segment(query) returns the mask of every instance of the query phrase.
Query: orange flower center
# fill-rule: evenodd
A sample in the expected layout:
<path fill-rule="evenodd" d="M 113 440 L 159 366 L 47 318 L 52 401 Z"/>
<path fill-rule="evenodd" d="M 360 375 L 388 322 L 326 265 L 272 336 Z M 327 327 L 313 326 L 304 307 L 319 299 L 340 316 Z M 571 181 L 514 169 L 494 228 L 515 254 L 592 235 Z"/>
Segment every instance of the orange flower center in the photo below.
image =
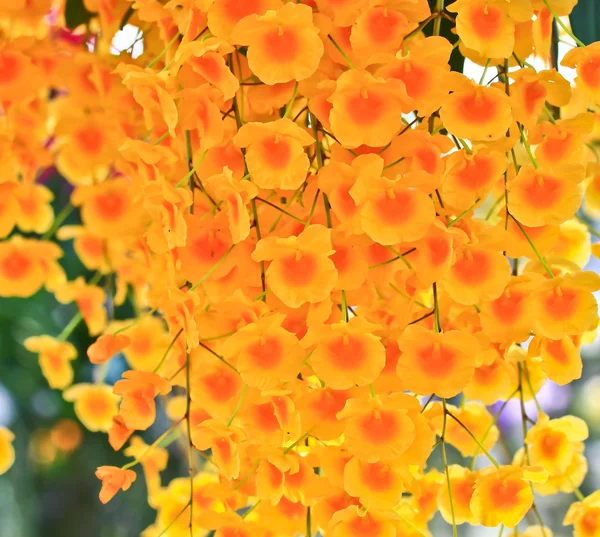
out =
<path fill-rule="evenodd" d="M 271 369 L 277 366 L 283 359 L 283 348 L 280 340 L 273 337 L 261 338 L 262 341 L 252 344 L 247 351 L 252 358 L 255 366 L 264 369 Z"/>
<path fill-rule="evenodd" d="M 267 52 L 269 59 L 276 63 L 284 64 L 296 60 L 299 54 L 301 47 L 300 41 L 297 34 L 293 31 L 279 27 L 268 31 L 263 38 L 263 43 L 264 47 Z"/>
<path fill-rule="evenodd" d="M 576 290 L 573 289 L 557 287 L 545 300 L 545 307 L 546 313 L 556 320 L 564 320 L 573 316 L 577 311 L 579 303 L 579 295 Z"/>
<path fill-rule="evenodd" d="M 493 484 L 490 493 L 494 507 L 508 509 L 520 503 L 518 494 L 522 491 L 524 485 L 527 486 L 521 481 L 511 480 L 509 481 L 497 482 Z"/>
<path fill-rule="evenodd" d="M 502 28 L 502 24 L 504 20 L 504 13 L 500 8 L 489 6 L 486 4 L 472 10 L 470 14 L 470 23 L 469 25 L 479 37 L 485 40 L 491 40 L 498 36 Z"/>
<path fill-rule="evenodd" d="M 388 490 L 394 483 L 393 474 L 389 465 L 378 462 L 370 464 L 369 463 L 361 465 L 361 477 L 364 483 L 373 490 L 382 491 Z"/>
<path fill-rule="evenodd" d="M 594 56 L 584 61 L 580 66 L 580 75 L 585 83 L 587 85 L 592 88 L 597 88 L 600 84 L 600 56 Z"/>
<path fill-rule="evenodd" d="M 362 92 L 358 92 L 348 98 L 345 108 L 350 120 L 359 126 L 370 126 L 379 121 L 385 112 L 385 104 L 384 100 L 377 92 L 363 88 Z"/>
<path fill-rule="evenodd" d="M 16 54 L 5 53 L 0 56 L 0 84 L 8 85 L 18 79 L 23 70 L 23 61 Z"/>
<path fill-rule="evenodd" d="M 297 287 L 301 287 L 306 286 L 313 282 L 318 273 L 318 265 L 316 257 L 309 253 L 302 253 L 299 258 L 295 252 L 279 260 L 281 264 L 281 271 L 287 283 L 292 286 Z"/>
<path fill-rule="evenodd" d="M 291 154 L 290 142 L 286 139 L 282 139 L 279 134 L 266 138 L 261 142 L 262 155 L 265 161 L 274 169 L 283 169 L 289 166 Z"/>
<path fill-rule="evenodd" d="M 18 251 L 13 251 L 12 254 L 5 258 L 2 262 L 2 273 L 4 277 L 10 280 L 18 280 L 26 278 L 33 266 L 31 258 Z"/>
<path fill-rule="evenodd" d="M 336 338 L 327 343 L 326 347 L 329 358 L 338 369 L 349 371 L 360 369 L 364 365 L 368 358 L 366 351 L 364 339 L 356 335 L 345 335 Z"/>
<path fill-rule="evenodd" d="M 126 210 L 126 202 L 122 193 L 118 192 L 109 192 L 96 196 L 94 200 L 95 207 L 100 217 L 106 220 L 117 220 L 123 216 Z"/>
<path fill-rule="evenodd" d="M 479 125 L 493 122 L 496 118 L 498 107 L 498 103 L 492 98 L 477 90 L 459 98 L 458 105 L 463 120 L 470 124 Z"/>

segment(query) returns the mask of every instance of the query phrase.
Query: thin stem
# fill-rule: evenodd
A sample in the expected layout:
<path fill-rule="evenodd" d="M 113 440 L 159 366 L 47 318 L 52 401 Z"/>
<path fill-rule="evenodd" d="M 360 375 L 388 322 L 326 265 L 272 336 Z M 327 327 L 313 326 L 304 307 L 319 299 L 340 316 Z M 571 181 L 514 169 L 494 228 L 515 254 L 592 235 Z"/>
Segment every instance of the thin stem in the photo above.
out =
<path fill-rule="evenodd" d="M 235 246 L 235 243 L 233 243 L 221 258 L 215 262 L 215 263 L 190 289 L 190 291 L 194 290 L 200 285 L 206 281 L 214 272 L 219 266 L 228 256 Z"/>
<path fill-rule="evenodd" d="M 346 294 L 344 290 L 341 291 L 342 301 L 342 306 L 341 304 L 342 310 L 343 319 L 346 324 L 349 320 L 348 309 Z"/>
<path fill-rule="evenodd" d="M 530 146 L 525 136 L 524 130 L 522 125 L 518 122 L 518 126 L 520 133 L 521 141 L 526 150 L 527 153 L 535 169 L 539 168 L 539 166 L 534 156 Z"/>
<path fill-rule="evenodd" d="M 153 373 L 157 373 L 157 372 L 163 364 L 172 348 L 183 331 L 183 328 L 181 328 L 174 337 L 167 348 L 160 361 L 155 368 L 154 367 Z"/>
<path fill-rule="evenodd" d="M 183 508 L 174 518 L 161 532 L 158 536 L 159 537 L 163 537 L 175 523 L 191 504 L 188 502 Z"/>
<path fill-rule="evenodd" d="M 441 438 L 440 436 L 441 442 L 442 455 L 444 470 L 446 476 L 447 488 L 449 496 L 449 501 L 451 513 L 453 537 L 457 537 L 457 530 L 453 499 L 447 459 L 445 435 L 446 434 L 447 416 L 448 414 L 446 406 L 446 400 L 442 398 L 443 412 L 443 424 Z"/>
<path fill-rule="evenodd" d="M 190 355 L 189 351 L 186 355 L 186 418 L 188 442 L 188 458 L 189 470 L 190 492 L 189 502 L 190 504 L 190 512 L 189 523 L 190 537 L 193 537 L 193 511 L 194 489 L 194 469 L 193 448 L 191 432 L 191 370 Z"/>
<path fill-rule="evenodd" d="M 236 491 L 242 487 L 246 483 L 257 468 L 260 462 L 260 459 L 257 459 L 251 468 L 241 481 L 239 481 L 235 487 L 234 486 L 233 490 Z"/>
<path fill-rule="evenodd" d="M 332 42 L 335 47 L 342 56 L 348 65 L 351 69 L 355 69 L 355 67 L 347 55 L 331 35 L 328 35 L 328 39 Z"/>
<path fill-rule="evenodd" d="M 309 431 L 305 433 L 284 450 L 284 454 L 287 454 L 310 435 L 310 431 Z"/>
<path fill-rule="evenodd" d="M 292 107 L 295 101 L 297 94 L 299 85 L 299 81 L 296 81 L 291 99 L 290 100 L 286 107 L 285 111 L 284 112 L 283 118 L 287 118 L 291 112 Z"/>
<path fill-rule="evenodd" d="M 57 230 L 66 219 L 74 211 L 74 207 L 70 201 L 55 217 L 51 227 L 43 234 L 40 240 L 46 241 L 52 238 Z"/>
<path fill-rule="evenodd" d="M 232 414 L 227 423 L 227 427 L 231 426 L 242 405 L 248 388 L 248 384 L 245 384 L 240 395 L 240 397 L 234 410 Z"/>
<path fill-rule="evenodd" d="M 578 39 L 570 29 L 568 29 L 561 19 L 556 13 L 548 1 L 549 0 L 543 0 L 546 6 L 556 21 L 561 27 L 565 32 L 568 35 L 572 38 L 579 47 L 584 47 L 586 46 L 582 41 Z"/>
<path fill-rule="evenodd" d="M 201 341 L 199 341 L 199 345 L 203 348 L 209 352 L 227 366 L 238 374 L 239 374 L 239 371 L 231 364 L 227 361 L 221 356 Z"/>
<path fill-rule="evenodd" d="M 169 41 L 165 47 L 147 66 L 149 68 L 153 67 L 164 55 L 181 35 L 178 31 L 173 38 Z"/>
<path fill-rule="evenodd" d="M 441 331 L 440 315 L 439 308 L 437 288 L 437 284 L 435 281 L 432 286 L 433 291 L 434 307 L 434 331 L 439 334 Z"/>
<path fill-rule="evenodd" d="M 305 221 L 289 212 L 273 203 L 267 200 L 257 196 L 257 197 L 253 198 L 272 207 L 285 215 L 306 226 L 307 224 Z"/>
<path fill-rule="evenodd" d="M 184 418 L 181 418 L 176 422 L 168 429 L 161 435 L 142 453 L 140 457 L 122 467 L 122 470 L 126 470 L 132 468 L 138 464 L 156 447 L 174 430 L 177 428 Z"/>
<path fill-rule="evenodd" d="M 554 274 L 547 264 L 545 260 L 541 255 L 525 230 L 521 223 L 510 213 L 510 216 L 515 222 L 521 231 L 542 265 L 550 277 L 550 278 L 554 278 Z"/>
<path fill-rule="evenodd" d="M 456 218 L 454 220 L 447 224 L 447 228 L 449 228 L 453 226 L 459 221 L 476 208 L 480 201 L 479 197 L 473 205 L 464 211 Z"/>
<path fill-rule="evenodd" d="M 464 423 L 456 416 L 449 411 L 446 410 L 447 414 L 455 420 L 469 435 L 475 442 L 479 448 L 483 452 L 496 468 L 499 468 L 500 466 L 496 460 L 492 456 Z"/>

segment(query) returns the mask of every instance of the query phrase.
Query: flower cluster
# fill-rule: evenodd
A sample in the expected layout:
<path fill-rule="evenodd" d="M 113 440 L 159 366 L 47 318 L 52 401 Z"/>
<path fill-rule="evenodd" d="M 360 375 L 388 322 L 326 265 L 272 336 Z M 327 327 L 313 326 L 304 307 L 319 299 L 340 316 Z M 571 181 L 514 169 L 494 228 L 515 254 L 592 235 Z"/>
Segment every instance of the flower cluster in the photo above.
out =
<path fill-rule="evenodd" d="M 588 468 L 582 445 L 588 434 L 586 423 L 572 415 L 553 420 L 539 410 L 537 422 L 523 410 L 523 448 L 501 464 L 490 453 L 502 434 L 487 406 L 499 401 L 532 401 L 547 380 L 563 385 L 582 377 L 581 345 L 594 339 L 599 320 L 594 292 L 600 290 L 600 276 L 584 269 L 594 249 L 588 217 L 600 214 L 600 158 L 594 144 L 600 100 L 600 43 L 575 46 L 557 66 L 549 62 L 552 21 L 569 14 L 575 2 L 554 0 L 460 0 L 431 9 L 426 0 L 306 0 L 84 1 L 96 17 L 85 32 L 65 30 L 60 2 L 35 0 L 0 9 L 0 104 L 0 296 L 28 298 L 44 287 L 62 304 L 75 303 L 78 313 L 58 336 L 34 334 L 23 342 L 37 356 L 47 383 L 74 404 L 75 415 L 88 430 L 106 434 L 110 445 L 132 460 L 122 467 L 98 467 L 102 503 L 134 485 L 140 464 L 157 518 L 144 537 L 307 535 L 318 532 L 335 537 L 410 537 L 429 535 L 428 524 L 437 511 L 451 525 L 521 527 L 524 536 L 551 537 L 534 502 L 534 495 L 573 494 L 579 499 L 564 518 L 578 537 L 600 536 L 600 497 L 578 492 Z M 190 475 L 163 483 L 168 444 L 179 437 L 187 447 Z M 145 53 L 134 59 L 130 49 L 115 51 L 112 38 L 127 22 L 140 28 Z M 55 216 L 45 178 L 54 165 L 64 178 L 71 201 Z M 70 242 L 83 267 L 96 275 L 68 280 L 59 260 Z M 485 67 L 480 83 L 450 69 L 450 55 L 458 53 Z M 95 340 L 82 358 L 67 338 L 81 321 Z M 148 446 L 139 434 L 152 426 L 162 407 L 173 425 Z M 13 462 L 12 433 L 0 428 L 0 474 Z M 96 370 L 94 383 L 74 378 L 72 360 L 89 360 Z M 123 357 L 130 369 L 112 386 L 104 375 L 114 357 Z M 129 300 L 138 313 L 134 319 L 115 319 L 114 309 Z M 447 464 L 449 447 L 472 461 L 470 465 Z M 455 29 L 455 45 L 439 34 L 443 18 Z M 442 451 L 442 472 L 428 462 L 434 449 Z M 561 75 L 564 67 L 577 69 L 573 85 Z M 63 224 L 73 210 L 81 216 L 79 225 Z M 533 56 L 547 65 L 541 70 L 527 62 Z M 519 525 L 529 513 L 536 525 Z"/>

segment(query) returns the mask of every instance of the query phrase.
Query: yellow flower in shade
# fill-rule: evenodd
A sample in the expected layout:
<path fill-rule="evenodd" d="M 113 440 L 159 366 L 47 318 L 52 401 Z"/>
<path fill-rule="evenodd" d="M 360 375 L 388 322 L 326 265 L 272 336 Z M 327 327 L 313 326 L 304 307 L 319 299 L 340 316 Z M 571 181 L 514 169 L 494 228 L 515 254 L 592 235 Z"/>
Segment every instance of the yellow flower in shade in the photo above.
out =
<path fill-rule="evenodd" d="M 264 238 L 258 242 L 251 257 L 255 262 L 266 261 L 271 261 L 266 272 L 267 285 L 277 297 L 288 307 L 296 308 L 307 302 L 314 303 L 319 302 L 328 297 L 337 280 L 337 271 L 330 257 L 334 252 L 331 247 L 330 231 L 322 225 L 315 224 L 308 227 L 298 235 L 285 238 L 271 237 Z"/>
<path fill-rule="evenodd" d="M 84 225 L 98 236 L 105 239 L 121 237 L 129 235 L 138 235 L 141 231 L 141 208 L 136 201 L 139 195 L 131 182 L 123 178 L 118 178 L 92 186 L 83 186 L 76 189 L 73 193 L 71 201 L 76 207 L 81 206 L 81 214 Z"/>
<path fill-rule="evenodd" d="M 223 356 L 230 362 L 235 364 L 243 381 L 250 386 L 263 390 L 269 390 L 294 379 L 299 372 L 304 356 L 297 337 L 283 328 L 281 324 L 285 318 L 283 314 L 276 314 L 262 319 L 245 326 L 228 338 L 223 347 Z"/>
<path fill-rule="evenodd" d="M 357 506 L 350 506 L 340 511 L 336 512 L 330 522 L 326 533 L 334 537 L 361 537 L 367 535 L 371 537 L 394 537 L 397 535 L 396 530 L 397 516 L 392 512 L 381 512 L 377 509 L 364 510 Z"/>
<path fill-rule="evenodd" d="M 196 402 L 209 412 L 212 417 L 227 420 L 233 413 L 240 398 L 244 383 L 237 372 L 233 370 L 204 351 L 203 347 L 198 347 L 190 352 L 190 362 L 196 366 L 193 371 L 194 381 L 190 389 L 192 401 Z"/>
<path fill-rule="evenodd" d="M 231 35 L 237 23 L 245 17 L 252 15 L 263 15 L 269 10 L 277 10 L 281 5 L 281 0 L 252 0 L 241 3 L 236 0 L 216 0 L 210 3 L 208 10 L 208 26 L 212 34 L 227 41 L 231 41 Z"/>
<path fill-rule="evenodd" d="M 345 421 L 344 439 L 349 452 L 360 460 L 373 463 L 378 462 L 404 461 L 409 464 L 424 464 L 433 444 L 433 434 L 424 417 L 420 412 L 421 407 L 415 398 L 402 393 L 396 393 L 383 397 L 372 397 L 367 400 L 361 399 L 349 399 L 344 408 L 338 415 L 338 419 Z"/>
<path fill-rule="evenodd" d="M 243 430 L 232 426 L 226 426 L 217 420 L 210 419 L 201 423 L 199 432 L 195 439 L 195 447 L 202 451 L 210 449 L 214 460 L 218 467 L 221 474 L 227 479 L 237 479 L 240 473 L 240 456 L 237 444 L 247 437 Z"/>
<path fill-rule="evenodd" d="M 222 174 L 209 177 L 203 182 L 205 188 L 211 195 L 215 203 L 224 202 L 224 207 L 227 214 L 232 241 L 235 245 L 247 238 L 250 233 L 250 218 L 247 207 L 251 199 L 257 196 L 258 192 L 258 188 L 250 181 L 241 181 L 233 178 L 232 173 L 229 168 L 225 168 Z"/>
<path fill-rule="evenodd" d="M 579 335 L 597 328 L 598 324 L 598 313 L 596 301 L 592 292 L 600 289 L 600 277 L 596 274 L 587 270 L 572 274 L 568 274 L 543 281 L 531 297 L 532 302 L 534 325 L 534 331 L 537 335 L 556 340 L 561 339 L 566 336 Z"/>
<path fill-rule="evenodd" d="M 177 106 L 179 119 L 178 126 L 189 131 L 198 133 L 199 150 L 203 152 L 218 145 L 224 138 L 224 126 L 220 109 L 215 101 L 220 98 L 220 92 L 207 84 L 201 86 L 180 90 Z"/>
<path fill-rule="evenodd" d="M 450 494 L 446 483 L 439 487 L 437 495 L 437 501 L 440 512 L 447 523 L 452 524 L 454 519 L 456 524 L 468 523 L 474 525 L 477 523 L 470 506 L 478 473 L 468 469 L 459 465 L 450 465 L 448 469 L 448 473 L 452 498 L 452 503 L 451 505 Z"/>
<path fill-rule="evenodd" d="M 516 372 L 513 366 L 506 361 L 501 353 L 493 345 L 487 353 L 491 358 L 475 368 L 473 378 L 465 387 L 463 391 L 466 398 L 479 400 L 485 404 L 492 404 L 500 400 L 506 400 L 515 388 L 511 388 L 515 382 Z"/>
<path fill-rule="evenodd" d="M 523 342 L 529 338 L 532 326 L 532 314 L 530 296 L 541 279 L 531 274 L 525 274 L 521 276 L 512 276 L 509 282 L 500 296 L 492 301 L 485 301 L 480 304 L 480 319 L 482 332 L 493 342 L 506 344 Z"/>
<path fill-rule="evenodd" d="M 125 424 L 128 428 L 136 430 L 146 430 L 154 423 L 156 416 L 155 398 L 158 394 L 165 395 L 171 391 L 171 386 L 168 381 L 156 374 L 151 372 L 130 370 L 123 373 L 123 378 L 114 384 L 113 393 L 122 397 L 119 413 L 123 418 Z"/>
<path fill-rule="evenodd" d="M 156 505 L 155 500 L 157 494 L 161 488 L 161 483 L 160 472 L 166 469 L 169 455 L 168 451 L 164 448 L 157 446 L 150 448 L 140 436 L 133 436 L 128 447 L 123 452 L 126 456 L 131 457 L 135 460 L 139 460 L 143 469 L 146 485 L 148 492 L 148 500 L 150 505 Z"/>
<path fill-rule="evenodd" d="M 571 98 L 571 86 L 556 70 L 543 70 L 538 72 L 530 68 L 524 68 L 509 74 L 515 82 L 510 87 L 510 96 L 513 114 L 514 118 L 528 129 L 535 127 L 540 116 L 544 111 L 544 106 L 546 101 L 557 107 L 565 106 Z"/>
<path fill-rule="evenodd" d="M 515 23 L 529 21 L 533 14 L 530 5 L 523 3 L 509 4 L 496 0 L 460 0 L 449 7 L 449 11 L 456 12 L 456 31 L 465 46 L 476 51 L 487 58 L 508 58 L 512 55 L 515 44 Z"/>
<path fill-rule="evenodd" d="M 314 349 L 310 355 L 309 362 L 320 379 L 324 381 L 326 385 L 338 390 L 348 389 L 356 385 L 361 386 L 370 384 L 375 380 L 385 365 L 385 349 L 380 342 L 380 338 L 372 334 L 379 327 L 366 321 L 361 317 L 356 316 L 351 318 L 348 322 L 340 322 L 322 326 L 310 327 L 301 344 L 308 349 Z"/>
<path fill-rule="evenodd" d="M 36 293 L 44 284 L 48 290 L 55 290 L 57 286 L 63 284 L 66 279 L 65 275 L 57 260 L 62 256 L 62 250 L 54 243 L 21 238 L 23 237 L 16 235 L 0 243 L 0 296 L 11 297 L 27 297 Z"/>
<path fill-rule="evenodd" d="M 489 451 L 494 447 L 499 436 L 499 430 L 493 423 L 493 417 L 483 404 L 473 401 L 469 401 L 459 408 L 453 407 L 453 405 L 446 405 L 449 410 L 462 424 L 466 426 L 484 448 Z M 446 433 L 446 441 L 457 449 L 463 457 L 472 457 L 476 455 L 484 455 L 478 445 L 464 428 L 464 427 L 451 417 L 447 418 Z M 442 430 L 440 421 L 438 418 L 435 423 L 436 427 L 436 432 L 441 435 Z"/>
<path fill-rule="evenodd" d="M 229 229 L 229 221 L 225 211 L 220 211 L 215 218 L 208 219 L 194 214 L 185 215 L 187 231 L 186 246 L 177 249 L 178 255 L 181 262 L 181 273 L 189 281 L 194 283 L 209 275 L 211 279 L 220 279 L 227 275 L 235 265 L 234 256 L 226 255 L 231 245 L 231 237 Z"/>
<path fill-rule="evenodd" d="M 71 386 L 63 392 L 63 398 L 67 401 L 74 402 L 74 408 L 76 416 L 86 428 L 93 432 L 99 431 L 106 432 L 113 426 L 113 419 L 118 413 L 118 405 L 119 397 L 113 394 L 112 387 L 104 384 L 89 384 L 83 383 Z"/>
<path fill-rule="evenodd" d="M 466 236 L 462 231 L 454 228 L 448 228 L 437 218 L 428 229 L 426 235 L 415 243 L 416 257 L 410 261 L 415 271 L 415 275 L 420 282 L 425 286 L 429 286 L 440 279 L 449 269 L 454 259 L 454 247 L 459 244 L 466 243 Z"/>
<path fill-rule="evenodd" d="M 416 24 L 410 21 L 401 9 L 395 10 L 393 4 L 389 5 L 379 5 L 368 8 L 358 17 L 352 27 L 350 35 L 350 42 L 353 52 L 365 66 L 371 63 L 380 63 L 385 59 L 392 58 L 401 47 L 403 39 L 410 31 L 416 28 Z"/>
<path fill-rule="evenodd" d="M 16 221 L 18 228 L 25 232 L 34 232 L 40 234 L 46 232 L 51 226 L 54 219 L 54 212 L 50 203 L 54 197 L 53 193 L 46 187 L 42 185 L 33 183 L 21 183 L 15 190 L 14 194 L 18 202 L 19 212 Z"/>
<path fill-rule="evenodd" d="M 56 163 L 59 170 L 67 179 L 71 183 L 75 185 L 91 185 L 97 181 L 104 180 L 110 172 L 110 167 L 118 155 L 118 148 L 124 140 L 124 136 L 115 120 L 105 114 L 96 113 L 92 114 L 84 114 L 76 110 L 67 110 L 61 117 L 56 126 L 57 143 L 60 148 Z"/>
<path fill-rule="evenodd" d="M 528 347 L 528 357 L 541 357 L 541 362 L 540 366 L 549 379 L 560 385 L 565 385 L 577 379 L 581 378 L 583 366 L 580 354 L 579 344 L 575 340 L 581 339 L 576 336 L 571 337 L 567 336 L 557 340 L 537 336 L 533 338 Z"/>
<path fill-rule="evenodd" d="M 481 148 L 469 153 L 464 150 L 460 150 L 453 153 L 446 159 L 446 167 L 444 176 L 442 180 L 441 193 L 445 204 L 450 206 L 460 213 L 474 205 L 477 199 L 483 199 L 502 177 L 507 165 L 505 154 Z"/>
<path fill-rule="evenodd" d="M 421 170 L 399 175 L 393 181 L 381 176 L 383 168 L 383 159 L 376 155 L 366 155 L 356 160 L 361 160 L 361 169 L 357 181 L 349 192 L 360 210 L 360 220 L 363 231 L 372 239 L 382 245 L 392 245 L 401 242 L 415 241 L 423 237 L 435 218 L 435 210 L 432 202 L 426 192 L 430 183 L 429 174 Z"/>
<path fill-rule="evenodd" d="M 498 298 L 502 293 L 511 276 L 511 267 L 509 262 L 502 253 L 491 248 L 487 248 L 479 244 L 458 247 L 455 251 L 455 262 L 442 278 L 441 283 L 452 299 L 460 304 L 469 305 Z"/>
<path fill-rule="evenodd" d="M 576 47 L 568 51 L 561 61 L 561 65 L 572 68 L 576 68 L 577 74 L 575 81 L 576 87 L 582 90 L 585 96 L 594 104 L 600 104 L 600 43 L 596 42 L 582 48 Z"/>
<path fill-rule="evenodd" d="M 96 471 L 96 477 L 102 481 L 102 488 L 99 496 L 100 500 L 103 504 L 107 503 L 121 490 L 125 491 L 128 490 L 136 479 L 136 473 L 132 470 L 124 470 L 118 467 L 106 466 L 101 466 Z"/>
<path fill-rule="evenodd" d="M 376 71 L 376 76 L 386 79 L 392 78 L 397 79 L 404 83 L 408 96 L 413 99 L 413 105 L 423 117 L 428 115 L 437 109 L 441 100 L 448 95 L 455 80 L 451 74 L 448 63 L 452 49 L 451 43 L 445 38 L 438 36 L 430 36 L 420 40 L 411 40 L 405 43 L 409 49 L 407 53 L 401 49 L 397 52 L 395 60 L 388 61 Z"/>
<path fill-rule="evenodd" d="M 585 422 L 579 418 L 572 416 L 566 416 L 556 419 L 550 419 L 543 413 L 538 416 L 538 421 L 528 432 L 526 438 L 530 459 L 534 465 L 543 467 L 551 476 L 559 476 L 567 473 L 575 458 L 583 452 L 584 446 L 583 442 L 588 438 L 588 428 Z"/>
<path fill-rule="evenodd" d="M 127 428 L 123 419 L 121 416 L 118 415 L 113 417 L 113 421 L 112 425 L 108 431 L 108 439 L 109 443 L 114 450 L 117 451 L 121 449 L 134 432 L 134 430 Z"/>
<path fill-rule="evenodd" d="M 557 120 L 555 124 L 548 122 L 542 122 L 531 134 L 530 143 L 536 144 L 535 157 L 539 164 L 544 167 L 551 167 L 562 164 L 581 164 L 584 153 L 584 140 L 591 132 L 594 126 L 594 115 L 588 112 L 578 114 L 572 118 Z"/>
<path fill-rule="evenodd" d="M 573 503 L 570 507 L 563 521 L 563 525 L 570 525 L 574 526 L 574 537 L 597 537 L 600 531 L 600 491 L 596 491 L 582 500 L 583 501 Z"/>
<path fill-rule="evenodd" d="M 288 2 L 276 10 L 267 11 L 264 15 L 250 15 L 238 22 L 231 37 L 234 43 L 248 46 L 247 58 L 250 69 L 263 83 L 271 85 L 295 80 L 300 81 L 309 78 L 317 69 L 324 50 L 323 44 L 318 34 L 318 29 L 313 22 L 313 15 L 310 6 Z"/>
<path fill-rule="evenodd" d="M 346 403 L 353 395 L 353 390 L 336 390 L 326 386 L 321 388 L 308 390 L 308 392 L 299 398 L 297 405 L 301 416 L 302 423 L 304 428 L 311 431 L 311 435 L 323 441 L 332 440 L 338 438 L 343 434 L 344 426 L 337 418 L 337 414 L 342 411 Z"/>
<path fill-rule="evenodd" d="M 287 118 L 283 118 L 269 123 L 248 123 L 242 126 L 234 138 L 234 142 L 237 147 L 246 148 L 246 160 L 251 179 L 259 188 L 292 190 L 297 188 L 305 181 L 309 166 L 309 160 L 303 148 L 314 143 L 314 139 L 307 132 Z"/>
<path fill-rule="evenodd" d="M 393 78 L 387 80 L 374 76 L 368 72 L 353 69 L 341 74 L 337 80 L 335 90 L 329 99 L 332 105 L 332 109 L 329 117 L 333 133 L 345 147 L 356 147 L 364 144 L 373 147 L 380 147 L 386 145 L 402 128 L 402 113 L 409 111 L 411 100 L 408 96 L 404 85 L 401 81 Z"/>
<path fill-rule="evenodd" d="M 500 468 L 488 467 L 480 471 L 475 483 L 474 491 L 470 502 L 470 506 L 476 522 L 484 526 L 493 527 L 503 524 L 506 528 L 513 528 L 520 522 L 532 506 L 534 498 L 530 483 L 545 482 L 549 474 L 541 467 L 534 467 L 507 465 Z"/>
<path fill-rule="evenodd" d="M 130 320 L 109 323 L 112 330 L 123 330 L 119 333 L 126 336 L 130 339 L 130 343 L 121 350 L 127 362 L 131 368 L 146 371 L 152 371 L 158 364 L 162 358 L 172 338 L 166 331 L 164 322 L 159 318 L 152 315 L 146 315 L 134 321 Z"/>
<path fill-rule="evenodd" d="M 411 493 L 410 504 L 417 516 L 416 521 L 420 524 L 426 524 L 434 516 L 438 509 L 438 501 L 437 496 L 442 487 L 446 485 L 445 475 L 433 468 L 425 473 L 421 471 L 411 469 L 412 479 L 407 485 L 407 491 Z"/>
<path fill-rule="evenodd" d="M 33 64 L 30 57 L 15 48 L 6 45 L 0 53 L 0 70 L 2 70 L 2 76 L 0 79 L 0 100 L 4 102 L 18 101 L 30 99 L 41 86 L 40 82 L 44 79 L 39 68 Z"/>
<path fill-rule="evenodd" d="M 571 219 L 581 204 L 581 192 L 579 184 L 584 178 L 584 168 L 580 165 L 562 165 L 551 170 L 542 168 L 536 169 L 530 166 L 522 166 L 516 178 L 510 180 L 508 184 L 510 212 L 518 221 L 528 226 L 541 226 L 547 224 L 559 224 Z"/>
<path fill-rule="evenodd" d="M 96 364 L 104 363 L 111 359 L 116 354 L 126 347 L 131 341 L 128 336 L 122 335 L 103 334 L 88 348 L 87 353 L 91 363 Z"/>
<path fill-rule="evenodd" d="M 14 462 L 15 458 L 15 451 L 12 443 L 15 437 L 11 431 L 4 427 L 0 426 L 0 475 L 5 474 L 10 469 Z"/>
<path fill-rule="evenodd" d="M 42 372 L 48 383 L 53 388 L 63 390 L 71 384 L 74 376 L 73 369 L 70 362 L 77 357 L 77 351 L 73 345 L 68 342 L 58 340 L 49 336 L 35 336 L 27 338 L 24 342 L 24 346 L 28 350 L 39 354 L 39 361 Z"/>
<path fill-rule="evenodd" d="M 406 467 L 382 462 L 366 462 L 354 457 L 346 465 L 344 471 L 344 488 L 349 495 L 359 498 L 361 504 L 367 508 L 392 509 L 400 502 L 404 488 L 404 481 L 409 480 L 410 476 Z"/>
<path fill-rule="evenodd" d="M 103 331 L 105 327 L 107 319 L 104 303 L 106 298 L 106 293 L 101 287 L 94 285 L 87 285 L 83 278 L 79 276 L 76 280 L 66 283 L 58 288 L 55 293 L 56 299 L 63 304 L 75 302 L 88 328 L 90 335 L 97 335 Z"/>
<path fill-rule="evenodd" d="M 237 78 L 230 70 L 223 55 L 218 52 L 222 42 L 216 38 L 209 38 L 204 41 L 191 41 L 180 45 L 175 54 L 172 69 L 176 71 L 183 69 L 177 76 L 195 82 L 199 79 L 208 83 L 220 90 L 223 99 L 227 100 L 233 97 L 239 88 L 239 82 Z M 220 3 L 215 1 L 212 5 Z"/>
<path fill-rule="evenodd" d="M 331 207 L 332 212 L 340 223 L 339 227 L 355 234 L 360 234 L 362 230 L 360 226 L 360 212 L 358 207 L 350 192 L 357 179 L 360 169 L 359 164 L 362 159 L 358 158 L 353 160 L 351 165 L 346 163 L 335 160 L 331 160 L 323 167 L 318 171 L 318 185 L 320 190 L 327 194 Z"/>
<path fill-rule="evenodd" d="M 456 330 L 437 334 L 418 324 L 408 325 L 398 342 L 401 354 L 398 360 L 397 373 L 404 389 L 410 390 L 417 394 L 426 395 L 433 393 L 440 397 L 452 397 L 460 392 L 473 377 L 475 365 L 475 355 L 480 347 L 476 338 L 468 333 Z"/>
<path fill-rule="evenodd" d="M 501 90 L 494 87 L 480 86 L 472 82 L 465 80 L 454 92 L 442 101 L 440 116 L 442 122 L 449 132 L 460 138 L 465 138 L 476 141 L 494 141 L 504 136 L 513 121 L 509 97 Z"/>
<path fill-rule="evenodd" d="M 591 255 L 591 237 L 586 225 L 574 219 L 563 222 L 559 227 L 557 240 L 550 253 L 555 256 L 571 261 L 583 269 L 587 264 Z"/>

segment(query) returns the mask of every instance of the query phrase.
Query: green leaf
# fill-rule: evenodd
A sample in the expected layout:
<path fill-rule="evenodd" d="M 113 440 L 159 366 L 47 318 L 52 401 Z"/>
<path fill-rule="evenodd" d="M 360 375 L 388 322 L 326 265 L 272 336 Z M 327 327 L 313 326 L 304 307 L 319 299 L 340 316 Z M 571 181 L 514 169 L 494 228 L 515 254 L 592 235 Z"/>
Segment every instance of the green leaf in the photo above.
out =
<path fill-rule="evenodd" d="M 579 0 L 569 17 L 573 32 L 581 41 L 587 45 L 600 40 L 600 3 L 596 0 Z"/>
<path fill-rule="evenodd" d="M 454 24 L 446 18 L 442 18 L 441 22 L 440 35 L 444 37 L 454 45 L 458 40 L 458 36 L 451 30 L 454 28 Z M 462 73 L 465 59 L 457 47 L 452 52 L 449 63 L 452 71 L 454 71 Z M 428 36 L 432 35 L 433 29 L 433 22 L 429 23 L 423 31 Z M 427 0 L 432 13 L 436 10 L 436 0 Z M 452 4 L 454 0 L 445 2 L 445 6 Z"/>
<path fill-rule="evenodd" d="M 88 24 L 93 15 L 94 14 L 87 10 L 82 0 L 67 0 L 65 7 L 65 20 L 67 28 L 73 29 L 82 24 Z"/>

